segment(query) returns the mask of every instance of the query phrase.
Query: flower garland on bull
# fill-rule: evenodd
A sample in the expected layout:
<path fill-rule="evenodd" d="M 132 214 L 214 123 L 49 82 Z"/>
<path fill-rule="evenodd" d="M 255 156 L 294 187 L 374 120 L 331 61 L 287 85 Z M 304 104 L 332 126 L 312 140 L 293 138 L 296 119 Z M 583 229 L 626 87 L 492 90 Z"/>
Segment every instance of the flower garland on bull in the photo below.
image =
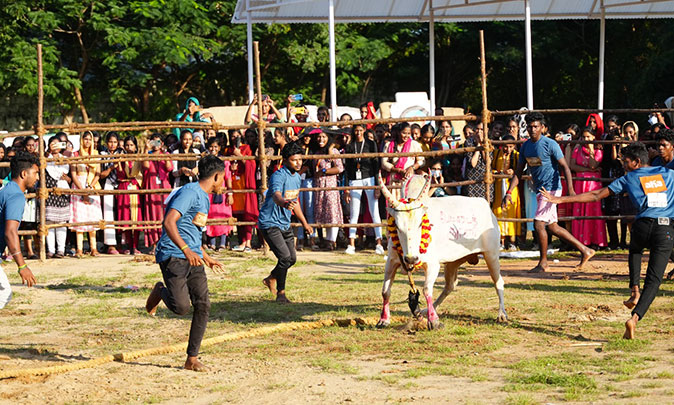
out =
<path fill-rule="evenodd" d="M 419 251 L 422 254 L 426 253 L 431 240 L 431 236 L 430 232 L 431 228 L 430 222 L 426 213 L 425 212 L 422 218 L 421 229 L 422 233 Z M 393 216 L 389 216 L 387 222 L 387 231 L 390 236 L 392 245 L 402 259 L 403 254 L 402 247 L 398 235 L 397 227 Z M 424 263 L 420 261 L 410 270 L 413 271 L 420 269 Z M 399 201 L 405 205 L 411 201 L 404 199 L 400 199 Z"/>

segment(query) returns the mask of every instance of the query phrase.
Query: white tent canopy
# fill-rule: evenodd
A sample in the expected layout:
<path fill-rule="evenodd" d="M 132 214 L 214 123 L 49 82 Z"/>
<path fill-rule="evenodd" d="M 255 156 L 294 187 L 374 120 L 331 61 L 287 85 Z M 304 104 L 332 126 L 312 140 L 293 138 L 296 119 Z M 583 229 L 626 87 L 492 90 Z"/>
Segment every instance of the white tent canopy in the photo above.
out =
<path fill-rule="evenodd" d="M 429 68 L 431 111 L 435 108 L 434 22 L 519 21 L 524 20 L 527 74 L 527 107 L 533 110 L 533 83 L 531 41 L 531 20 L 580 19 L 600 19 L 599 70 L 599 91 L 598 108 L 603 110 L 605 19 L 618 19 L 674 18 L 674 0 L 368 0 L 238 0 L 232 23 L 248 23 L 249 99 L 253 98 L 252 23 L 328 23 L 330 28 L 330 59 L 331 105 L 334 112 L 336 107 L 334 23 L 396 22 L 429 22 Z"/>

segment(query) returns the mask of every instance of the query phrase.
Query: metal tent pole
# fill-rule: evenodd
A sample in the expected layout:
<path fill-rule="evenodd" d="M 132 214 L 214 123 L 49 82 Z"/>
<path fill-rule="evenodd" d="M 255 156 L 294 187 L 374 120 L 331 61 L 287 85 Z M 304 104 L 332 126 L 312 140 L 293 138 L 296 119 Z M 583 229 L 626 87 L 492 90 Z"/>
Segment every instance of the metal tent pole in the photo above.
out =
<path fill-rule="evenodd" d="M 429 0 L 429 13 L 430 17 L 429 26 L 429 83 L 430 87 L 429 91 L 430 95 L 430 108 L 429 115 L 435 115 L 436 101 L 435 67 L 435 44 L 434 15 L 433 4 L 432 0 Z"/>
<path fill-rule="evenodd" d="M 335 26 L 334 11 L 334 0 L 329 0 L 329 43 L 330 65 L 330 92 L 331 114 L 331 120 L 334 121 L 338 120 L 337 113 L 337 105 L 336 82 L 336 69 L 335 46 L 335 34 L 334 30 Z"/>
<path fill-rule="evenodd" d="M 601 111 L 604 107 L 604 84 L 605 50 L 605 9 L 602 3 L 601 9 L 600 32 L 599 57 L 599 68 L 598 99 L 598 104 L 597 108 Z M 599 115 L 603 118 L 603 112 L 599 112 Z"/>
<path fill-rule="evenodd" d="M 530 0 L 524 0 L 525 6 L 525 42 L 526 64 L 527 97 L 527 107 L 530 111 L 534 109 L 533 86 L 533 73 L 532 50 L 531 27 L 531 13 Z"/>
<path fill-rule="evenodd" d="M 255 89 L 254 84 L 254 65 L 253 46 L 252 23 L 252 16 L 250 10 L 250 1 L 246 0 L 247 20 L 247 44 L 248 66 L 248 92 L 249 98 L 248 102 L 249 104 L 253 101 Z"/>

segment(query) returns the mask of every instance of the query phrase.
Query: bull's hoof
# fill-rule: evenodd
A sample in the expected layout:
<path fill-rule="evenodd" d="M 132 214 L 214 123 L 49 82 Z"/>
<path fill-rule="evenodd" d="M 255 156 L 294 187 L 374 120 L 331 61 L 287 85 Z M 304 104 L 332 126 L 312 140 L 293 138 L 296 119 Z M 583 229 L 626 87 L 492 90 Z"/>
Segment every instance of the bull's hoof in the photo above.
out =
<path fill-rule="evenodd" d="M 504 312 L 500 312 L 497 318 L 497 322 L 500 323 L 506 323 L 508 322 L 508 318 L 506 313 Z"/>
<path fill-rule="evenodd" d="M 439 329 L 441 326 L 441 324 L 438 318 L 434 319 L 429 319 L 427 322 L 427 324 L 428 330 L 432 330 Z"/>
<path fill-rule="evenodd" d="M 388 319 L 380 319 L 378 323 L 376 324 L 376 328 L 381 329 L 390 326 L 390 320 Z"/>

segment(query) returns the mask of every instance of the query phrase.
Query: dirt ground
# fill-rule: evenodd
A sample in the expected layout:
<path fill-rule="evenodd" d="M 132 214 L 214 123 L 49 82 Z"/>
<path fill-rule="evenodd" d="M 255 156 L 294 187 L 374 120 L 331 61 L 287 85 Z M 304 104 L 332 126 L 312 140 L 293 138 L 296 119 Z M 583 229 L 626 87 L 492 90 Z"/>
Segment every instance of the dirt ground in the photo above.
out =
<path fill-rule="evenodd" d="M 531 275 L 525 271 L 535 266 L 535 260 L 501 260 L 502 273 L 506 282 L 506 307 L 516 327 L 505 329 L 504 345 L 480 355 L 480 374 L 424 371 L 421 360 L 404 354 L 379 353 L 356 335 L 368 332 L 376 341 L 378 330 L 349 328 L 338 331 L 292 332 L 204 348 L 201 358 L 212 370 L 206 374 L 182 371 L 183 353 L 145 357 L 129 363 L 109 363 L 93 368 L 49 376 L 0 380 L 0 403 L 182 403 L 203 404 L 226 403 L 393 403 L 408 402 L 437 403 L 538 403 L 557 398 L 561 402 L 585 402 L 587 397 L 560 396 L 559 392 L 514 391 L 504 388 L 510 365 L 503 363 L 503 358 L 522 359 L 537 355 L 536 350 L 552 353 L 570 349 L 575 356 L 592 356 L 608 339 L 597 339 L 605 329 L 621 335 L 620 326 L 630 315 L 617 298 L 626 294 L 627 275 L 626 254 L 597 256 L 584 271 L 574 272 L 576 258 L 561 258 L 548 273 Z M 103 355 L 185 341 L 189 317 L 175 317 L 160 309 L 157 319 L 145 316 L 143 308 L 148 289 L 160 277 L 157 265 L 133 262 L 130 257 L 105 256 L 100 258 L 54 260 L 30 263 L 40 285 L 32 289 L 17 285 L 17 277 L 11 278 L 17 296 L 0 314 L 0 370 L 64 364 Z M 333 285 L 308 288 L 297 293 L 291 306 L 278 321 L 260 314 L 273 306 L 259 281 L 271 269 L 270 260 L 251 267 L 241 267 L 251 260 L 247 256 L 221 257 L 231 271 L 222 296 L 237 304 L 217 303 L 221 295 L 213 296 L 212 316 L 206 337 L 287 320 L 308 320 L 333 316 L 331 311 L 315 317 L 303 305 L 321 305 L 322 297 L 350 287 L 347 280 L 383 270 L 383 258 L 364 254 L 348 257 L 340 253 L 300 252 L 291 283 L 326 281 Z M 590 397 L 596 403 L 674 403 L 674 350 L 671 337 L 674 316 L 670 302 L 655 313 L 668 325 L 667 329 L 651 323 L 643 332 L 655 340 L 647 352 L 654 358 L 639 378 L 628 381 L 610 380 L 596 389 L 600 392 L 610 385 L 620 394 Z M 499 327 L 481 319 L 496 316 L 496 301 L 484 261 L 464 269 L 460 274 L 460 284 L 453 305 L 447 304 L 439 311 L 446 327 Z M 535 316 L 516 308 L 532 298 L 518 298 L 528 287 L 568 282 L 595 282 L 599 280 L 618 282 L 623 291 L 607 297 L 598 292 L 583 303 L 555 306 L 554 301 Z M 378 316 L 382 274 L 374 274 L 343 306 L 348 309 L 335 309 L 334 315 L 352 316 L 351 306 L 364 303 L 360 316 Z M 458 305 L 471 297 L 472 291 L 484 292 L 487 308 L 483 317 L 460 310 Z M 434 331 L 417 332 L 415 338 L 429 344 L 426 356 L 443 356 L 456 348 L 434 344 Z M 641 384 L 648 390 L 649 374 L 665 376 L 661 385 L 652 385 L 653 396 L 632 394 L 620 384 Z M 404 276 L 397 279 L 394 294 L 397 298 L 392 309 L 399 315 L 406 315 Z M 562 312 L 567 321 L 552 326 L 545 324 L 545 311 Z M 403 341 L 410 332 L 393 328 L 386 336 Z M 231 318 L 237 309 L 252 311 L 249 317 Z M 337 347 L 339 361 L 332 363 L 331 347 Z M 669 283 L 662 292 L 671 297 L 674 289 Z M 358 347 L 352 356 L 338 348 Z M 209 274 L 211 285 L 218 285 L 220 277 Z M 7 274 L 14 272 L 15 264 L 4 264 Z M 96 297 L 107 291 L 113 298 L 100 300 Z M 584 331 L 582 325 L 593 324 L 600 328 Z M 533 345 L 529 337 L 543 336 Z M 540 346 L 543 341 L 559 348 Z M 436 296 L 443 282 L 436 283 Z"/>

